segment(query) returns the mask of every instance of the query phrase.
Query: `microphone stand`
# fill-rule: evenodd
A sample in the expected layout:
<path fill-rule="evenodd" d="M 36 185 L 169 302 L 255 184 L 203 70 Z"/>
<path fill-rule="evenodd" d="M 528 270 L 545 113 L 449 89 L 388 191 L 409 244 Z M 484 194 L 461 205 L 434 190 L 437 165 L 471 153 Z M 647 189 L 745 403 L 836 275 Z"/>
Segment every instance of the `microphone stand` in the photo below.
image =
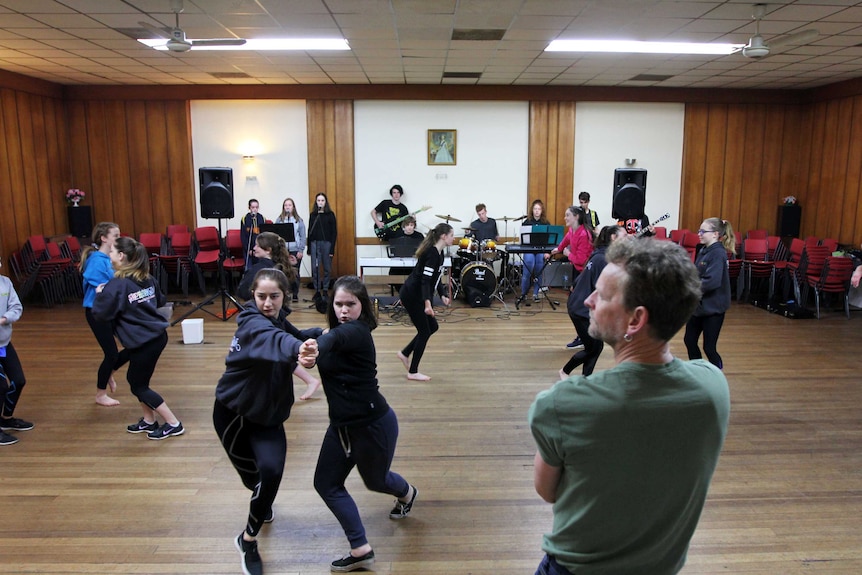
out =
<path fill-rule="evenodd" d="M 233 314 L 228 314 L 228 302 L 231 302 L 235 308 L 235 313 L 243 309 L 242 305 L 233 295 L 228 292 L 226 282 L 226 277 L 224 267 L 224 261 L 227 257 L 222 239 L 222 234 L 221 219 L 217 220 L 218 225 L 219 243 L 218 270 L 220 281 L 220 289 L 214 294 L 195 306 L 190 310 L 175 320 L 170 323 L 172 327 L 195 312 L 200 310 L 209 314 L 223 321 L 228 321 Z M 221 314 L 214 313 L 204 307 L 214 302 L 220 296 L 222 309 Z"/>

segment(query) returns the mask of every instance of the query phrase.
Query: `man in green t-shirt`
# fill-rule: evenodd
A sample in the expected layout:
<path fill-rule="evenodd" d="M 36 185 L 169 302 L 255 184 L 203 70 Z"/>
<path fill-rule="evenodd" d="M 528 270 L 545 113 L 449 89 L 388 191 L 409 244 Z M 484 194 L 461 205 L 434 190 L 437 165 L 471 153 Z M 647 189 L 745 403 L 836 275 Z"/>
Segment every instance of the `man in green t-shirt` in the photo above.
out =
<path fill-rule="evenodd" d="M 567 378 L 539 394 L 530 409 L 529 422 L 537 447 L 534 477 L 536 492 L 554 506 L 553 530 L 544 536 L 543 549 L 546 554 L 536 573 L 540 575 L 595 574 L 675 574 L 682 568 L 690 541 L 698 521 L 726 433 L 730 406 L 728 384 L 720 369 L 702 360 L 682 361 L 672 356 L 668 343 L 690 317 L 701 297 L 699 276 L 685 250 L 670 242 L 621 240 L 607 249 L 607 266 L 598 279 L 595 291 L 584 301 L 590 312 L 590 335 L 611 345 L 617 366 L 603 372 Z"/>

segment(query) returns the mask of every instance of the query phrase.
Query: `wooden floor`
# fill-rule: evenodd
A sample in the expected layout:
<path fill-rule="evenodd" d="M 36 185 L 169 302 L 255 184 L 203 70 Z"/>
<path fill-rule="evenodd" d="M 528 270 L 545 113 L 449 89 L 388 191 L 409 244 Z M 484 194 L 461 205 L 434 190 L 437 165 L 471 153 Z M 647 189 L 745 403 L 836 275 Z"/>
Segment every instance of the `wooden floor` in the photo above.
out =
<path fill-rule="evenodd" d="M 13 335 L 24 364 L 28 382 L 16 414 L 37 424 L 15 445 L 0 448 L 0 573 L 77 574 L 217 574 L 241 572 L 232 540 L 244 527 L 248 496 L 211 429 L 213 395 L 234 326 L 197 311 L 193 317 L 206 317 L 204 345 L 183 345 L 180 324 L 174 327 L 152 383 L 187 427 L 186 435 L 157 443 L 125 432 L 125 425 L 137 420 L 141 412 L 121 377 L 117 408 L 103 408 L 93 404 L 98 349 L 76 302 L 49 310 L 29 304 Z M 427 383 L 407 382 L 395 353 L 414 330 L 384 309 L 375 335 L 381 388 L 400 419 L 400 437 L 393 468 L 419 487 L 419 496 L 410 518 L 396 522 L 388 518 L 392 497 L 367 492 L 355 475 L 349 481 L 377 556 L 377 573 L 491 575 L 532 574 L 541 556 L 541 534 L 551 526 L 551 509 L 535 494 L 532 484 L 534 445 L 525 419 L 534 394 L 551 385 L 571 352 L 563 347 L 574 335 L 563 305 L 553 311 L 547 303 L 515 311 L 511 298 L 488 309 L 455 308 L 443 315 L 441 329 L 432 339 L 421 368 L 434 379 Z M 733 402 L 729 434 L 685 568 L 686 574 L 862 574 L 862 385 L 859 336 L 862 316 L 855 312 L 850 322 L 839 312 L 827 312 L 821 320 L 791 320 L 736 302 L 727 317 L 720 342 Z M 286 474 L 275 506 L 276 520 L 261 531 L 260 548 L 268 574 L 329 574 L 329 562 L 349 550 L 344 534 L 312 488 L 312 473 L 327 420 L 326 402 L 320 392 L 312 401 L 298 402 L 286 427 L 289 442 Z M 325 318 L 302 303 L 290 319 L 301 328 L 321 324 Z M 680 334 L 671 345 L 676 356 L 686 357 Z M 609 368 L 612 358 L 607 349 L 597 368 Z M 552 293 L 563 304 L 563 293 Z"/>

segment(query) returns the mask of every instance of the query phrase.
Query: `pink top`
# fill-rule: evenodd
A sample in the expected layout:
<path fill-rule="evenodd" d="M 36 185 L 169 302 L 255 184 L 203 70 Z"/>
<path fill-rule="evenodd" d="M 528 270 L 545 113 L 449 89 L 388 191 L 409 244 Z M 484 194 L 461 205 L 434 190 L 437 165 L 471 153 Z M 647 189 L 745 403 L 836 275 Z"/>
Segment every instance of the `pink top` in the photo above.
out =
<path fill-rule="evenodd" d="M 578 272 L 582 271 L 593 250 L 592 237 L 585 226 L 579 226 L 577 230 L 573 231 L 570 227 L 557 249 L 561 254 L 566 246 L 570 248 L 568 258 Z"/>

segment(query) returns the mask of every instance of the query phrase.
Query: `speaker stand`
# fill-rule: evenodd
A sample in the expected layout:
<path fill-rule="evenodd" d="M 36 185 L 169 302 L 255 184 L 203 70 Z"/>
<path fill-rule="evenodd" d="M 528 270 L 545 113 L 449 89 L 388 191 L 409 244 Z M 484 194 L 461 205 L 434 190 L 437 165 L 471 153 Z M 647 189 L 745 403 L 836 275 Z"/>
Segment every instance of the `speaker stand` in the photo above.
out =
<path fill-rule="evenodd" d="M 170 324 L 172 327 L 194 313 L 199 310 L 209 314 L 223 321 L 227 321 L 236 313 L 243 309 L 241 303 L 231 294 L 227 291 L 226 278 L 223 263 L 226 257 L 224 246 L 221 243 L 222 232 L 220 219 L 218 219 L 218 230 L 220 241 L 220 245 L 218 263 L 217 261 L 220 285 L 220 289 L 214 294 L 198 304 Z M 215 313 L 204 307 L 213 303 L 217 298 L 221 298 L 221 314 Z M 228 301 L 235 307 L 229 311 Z"/>

